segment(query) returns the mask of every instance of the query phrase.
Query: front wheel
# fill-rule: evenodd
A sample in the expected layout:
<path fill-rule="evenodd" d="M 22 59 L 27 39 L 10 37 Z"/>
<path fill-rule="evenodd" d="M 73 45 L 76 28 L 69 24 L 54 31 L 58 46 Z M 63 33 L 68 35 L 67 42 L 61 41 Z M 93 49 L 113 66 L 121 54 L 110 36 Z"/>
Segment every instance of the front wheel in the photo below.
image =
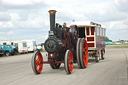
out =
<path fill-rule="evenodd" d="M 6 56 L 10 56 L 10 52 L 6 52 L 5 54 Z"/>
<path fill-rule="evenodd" d="M 35 51 L 32 57 L 31 64 L 33 70 L 36 75 L 41 73 L 43 68 L 43 59 L 42 55 L 38 49 L 37 51 Z"/>
<path fill-rule="evenodd" d="M 67 74 L 71 74 L 71 73 L 73 70 L 73 55 L 72 51 L 68 50 L 67 49 L 65 56 L 64 64 L 65 70 L 67 73 Z"/>

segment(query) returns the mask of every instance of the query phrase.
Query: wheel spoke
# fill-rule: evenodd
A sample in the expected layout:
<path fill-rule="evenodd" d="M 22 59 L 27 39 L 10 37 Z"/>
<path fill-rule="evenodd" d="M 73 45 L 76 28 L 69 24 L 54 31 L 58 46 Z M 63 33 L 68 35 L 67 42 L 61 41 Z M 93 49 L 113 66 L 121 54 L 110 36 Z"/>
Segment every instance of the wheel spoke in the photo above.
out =
<path fill-rule="evenodd" d="M 72 61 L 71 63 L 71 58 L 69 61 L 69 68 L 70 72 L 72 72 L 73 66 Z"/>
<path fill-rule="evenodd" d="M 69 57 L 69 66 L 71 63 L 71 59 Z"/>
<path fill-rule="evenodd" d="M 72 52 L 70 52 L 69 55 L 69 68 L 71 73 L 73 69 L 73 62 L 72 55 L 73 57 Z"/>
<path fill-rule="evenodd" d="M 37 65 L 39 65 L 39 62 L 38 64 L 39 60 L 37 59 L 35 63 Z"/>
<path fill-rule="evenodd" d="M 38 72 L 41 72 L 42 70 L 42 64 L 40 64 L 39 67 Z"/>

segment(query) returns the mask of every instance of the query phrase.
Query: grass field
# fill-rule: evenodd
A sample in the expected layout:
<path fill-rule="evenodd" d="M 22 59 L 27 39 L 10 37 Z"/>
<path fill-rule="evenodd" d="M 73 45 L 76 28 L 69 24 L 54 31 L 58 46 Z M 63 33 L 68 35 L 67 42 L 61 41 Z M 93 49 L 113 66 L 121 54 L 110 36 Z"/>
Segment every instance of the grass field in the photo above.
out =
<path fill-rule="evenodd" d="M 119 48 L 128 48 L 128 44 L 115 44 L 113 45 L 106 45 L 106 47 L 110 47 Z"/>

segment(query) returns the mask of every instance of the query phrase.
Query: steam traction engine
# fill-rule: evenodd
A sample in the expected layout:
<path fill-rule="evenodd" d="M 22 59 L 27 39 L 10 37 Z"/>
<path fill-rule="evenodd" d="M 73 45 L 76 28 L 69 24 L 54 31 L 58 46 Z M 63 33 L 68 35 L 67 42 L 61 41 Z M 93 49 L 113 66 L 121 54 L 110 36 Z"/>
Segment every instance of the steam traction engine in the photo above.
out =
<path fill-rule="evenodd" d="M 39 74 L 41 73 L 43 68 L 43 64 L 50 64 L 51 68 L 54 69 L 58 69 L 60 67 L 61 63 L 64 63 L 64 67 L 67 74 L 71 74 L 71 73 L 73 70 L 73 63 L 78 63 L 78 67 L 80 68 L 84 68 L 87 67 L 88 63 L 88 48 L 86 40 L 83 38 L 79 38 L 79 32 L 76 25 L 72 25 L 71 27 L 66 29 L 67 28 L 63 27 L 57 23 L 55 25 L 55 15 L 56 11 L 55 10 L 51 10 L 49 11 L 50 15 L 50 27 L 49 36 L 47 40 L 46 40 L 44 45 L 45 49 L 48 53 L 48 61 L 43 61 L 43 57 L 39 50 L 35 51 L 32 58 L 31 65 L 32 63 L 32 68 L 35 74 Z"/>

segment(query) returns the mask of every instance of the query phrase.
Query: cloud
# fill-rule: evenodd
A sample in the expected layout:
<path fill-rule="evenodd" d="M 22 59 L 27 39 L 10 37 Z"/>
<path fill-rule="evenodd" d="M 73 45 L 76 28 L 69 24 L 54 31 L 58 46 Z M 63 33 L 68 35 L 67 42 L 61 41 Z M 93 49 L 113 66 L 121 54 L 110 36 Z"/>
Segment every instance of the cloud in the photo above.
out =
<path fill-rule="evenodd" d="M 13 31 L 9 31 L 8 33 L 7 31 L 7 35 L 13 35 L 14 34 Z"/>
<path fill-rule="evenodd" d="M 5 12 L 0 12 L 0 21 L 7 21 L 11 20 L 11 15 L 10 17 L 9 13 Z"/>
<path fill-rule="evenodd" d="M 124 13 L 120 12 L 116 6 L 115 7 L 115 2 L 114 2 L 110 0 L 103 2 L 95 4 L 96 3 L 88 4 L 86 6 L 86 4 L 81 7 L 84 8 L 85 8 L 84 13 L 84 15 L 88 17 L 90 20 L 98 22 L 106 22 L 119 20 L 123 19 L 122 20 L 126 18 L 128 16 Z"/>
<path fill-rule="evenodd" d="M 8 39 L 2 36 L 0 36 L 0 40 L 6 40 Z"/>
<path fill-rule="evenodd" d="M 115 4 L 119 11 L 126 12 L 128 12 L 127 7 L 128 9 L 128 0 L 114 0 L 115 2 Z"/>
<path fill-rule="evenodd" d="M 13 27 L 13 24 L 12 23 L 8 21 L 9 22 L 0 22 L 0 29 Z"/>
<path fill-rule="evenodd" d="M 112 29 L 118 29 L 116 30 L 121 29 L 128 29 L 128 24 L 126 24 L 124 23 L 128 21 L 113 21 L 112 23 L 111 21 L 109 28 Z"/>
<path fill-rule="evenodd" d="M 48 5 L 44 2 L 46 1 L 40 0 L 10 0 L 12 1 L 8 0 L 2 0 L 0 5 L 4 8 L 7 9 L 38 9 L 42 7 L 46 7 Z"/>
<path fill-rule="evenodd" d="M 20 18 L 18 14 L 16 13 L 11 13 L 10 15 L 12 20 L 19 20 Z"/>
<path fill-rule="evenodd" d="M 122 38 L 123 40 L 124 36 L 122 33 L 124 33 L 128 28 L 128 19 L 127 10 L 128 6 L 127 2 L 128 0 L 113 0 L 115 1 L 109 0 L 79 0 L 81 1 L 75 0 L 0 0 L 0 36 L 4 37 L 0 39 L 2 39 L 5 38 L 9 40 L 12 39 L 35 39 L 39 43 L 43 41 L 47 38 L 49 29 L 50 29 L 49 22 L 49 15 L 48 10 L 55 10 L 57 11 L 56 16 L 56 22 L 63 24 L 63 22 L 66 22 L 68 26 L 73 21 L 71 20 L 80 21 L 91 21 L 99 23 L 103 25 L 107 30 L 107 36 L 108 36 L 113 40 L 117 40 L 117 33 L 119 33 L 123 35 L 120 35 L 120 39 Z M 8 35 L 4 35 L 3 33 L 10 34 Z M 124 31 L 119 31 L 119 30 L 123 30 Z M 115 36 L 110 36 L 113 35 Z"/>
<path fill-rule="evenodd" d="M 13 31 L 9 31 L 5 32 L 0 32 L 0 35 L 13 35 L 14 34 Z"/>
<path fill-rule="evenodd" d="M 111 30 L 107 30 L 107 38 L 108 36 L 111 40 L 116 41 L 121 40 L 119 39 L 124 40 L 128 40 L 128 35 L 127 37 L 128 29 L 117 29 L 119 30 L 113 29 L 109 29 Z M 116 38 L 115 39 L 115 37 L 116 37 Z"/>

